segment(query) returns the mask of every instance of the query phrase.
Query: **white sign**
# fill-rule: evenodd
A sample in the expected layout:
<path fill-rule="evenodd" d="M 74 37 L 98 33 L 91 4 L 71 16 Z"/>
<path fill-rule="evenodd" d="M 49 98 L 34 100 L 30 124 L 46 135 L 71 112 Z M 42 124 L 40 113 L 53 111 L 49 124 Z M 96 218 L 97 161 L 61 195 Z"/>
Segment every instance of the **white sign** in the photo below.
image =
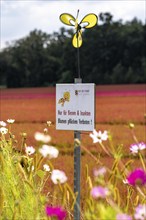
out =
<path fill-rule="evenodd" d="M 93 131 L 93 130 L 95 126 L 95 84 L 91 83 L 92 84 L 85 84 L 82 83 L 78 84 L 56 84 L 56 129 L 65 130 L 86 131 Z"/>

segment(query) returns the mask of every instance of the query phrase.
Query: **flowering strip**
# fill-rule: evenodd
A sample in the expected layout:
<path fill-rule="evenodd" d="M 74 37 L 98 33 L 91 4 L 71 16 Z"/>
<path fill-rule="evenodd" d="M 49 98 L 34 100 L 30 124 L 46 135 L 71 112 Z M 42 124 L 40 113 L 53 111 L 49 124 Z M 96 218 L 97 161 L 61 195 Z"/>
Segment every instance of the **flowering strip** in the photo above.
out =
<path fill-rule="evenodd" d="M 62 207 L 58 207 L 46 206 L 46 215 L 50 217 L 57 217 L 58 220 L 64 220 L 66 216 L 66 214 L 65 210 L 62 209 Z"/>
<path fill-rule="evenodd" d="M 77 195 L 73 193 L 72 189 L 67 182 L 68 178 L 65 172 L 53 166 L 51 159 L 59 157 L 59 152 L 56 147 L 48 145 L 48 143 L 52 138 L 46 134 L 48 130 L 43 133 L 34 134 L 38 144 L 33 146 L 27 146 L 27 134 L 22 132 L 22 150 L 18 151 L 15 148 L 16 144 L 15 137 L 10 129 L 11 123 L 5 125 L 2 120 L 0 123 L 0 131 L 1 135 L 0 142 L 0 171 L 1 175 L 0 182 L 0 214 L 2 219 L 45 219 L 71 220 L 73 216 L 73 210 Z M 90 136 L 93 140 L 93 141 L 104 147 L 110 155 L 111 163 L 107 166 L 103 162 L 101 155 L 94 154 L 84 147 L 81 148 L 95 161 L 95 166 L 93 170 L 93 178 L 89 176 L 90 171 L 86 163 L 86 181 L 84 181 L 85 195 L 83 212 L 81 209 L 81 215 L 83 220 L 100 219 L 127 220 L 146 220 L 146 206 L 145 202 L 146 194 L 146 172 L 144 164 L 145 162 L 144 157 L 140 157 L 140 160 L 134 157 L 135 160 L 128 160 L 125 164 L 122 161 L 121 145 L 113 148 L 106 143 L 106 148 L 102 143 L 110 138 L 108 131 L 100 132 L 94 131 Z M 144 142 L 136 142 L 136 144 L 130 145 L 131 156 L 133 159 L 133 154 L 141 155 L 141 152 L 144 152 L 145 148 Z M 136 161 L 140 164 L 139 168 L 131 169 Z M 124 188 L 124 196 L 122 193 Z M 125 184 L 123 184 L 126 177 Z"/>

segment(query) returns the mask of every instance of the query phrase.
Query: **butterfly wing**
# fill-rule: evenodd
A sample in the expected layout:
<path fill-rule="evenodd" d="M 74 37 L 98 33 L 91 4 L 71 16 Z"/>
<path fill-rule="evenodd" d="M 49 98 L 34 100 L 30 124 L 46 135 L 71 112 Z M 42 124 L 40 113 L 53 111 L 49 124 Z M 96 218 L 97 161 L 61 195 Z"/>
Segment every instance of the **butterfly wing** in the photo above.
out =
<path fill-rule="evenodd" d="M 73 35 L 72 43 L 75 48 L 77 48 L 81 47 L 82 43 L 82 36 L 81 31 L 79 31 Z"/>
<path fill-rule="evenodd" d="M 81 20 L 80 25 L 85 28 L 91 28 L 95 26 L 97 24 L 98 18 L 95 14 L 92 13 L 87 15 Z"/>
<path fill-rule="evenodd" d="M 60 15 L 60 20 L 65 24 L 70 26 L 74 26 L 75 24 L 75 19 L 72 15 L 67 13 L 64 13 Z"/>

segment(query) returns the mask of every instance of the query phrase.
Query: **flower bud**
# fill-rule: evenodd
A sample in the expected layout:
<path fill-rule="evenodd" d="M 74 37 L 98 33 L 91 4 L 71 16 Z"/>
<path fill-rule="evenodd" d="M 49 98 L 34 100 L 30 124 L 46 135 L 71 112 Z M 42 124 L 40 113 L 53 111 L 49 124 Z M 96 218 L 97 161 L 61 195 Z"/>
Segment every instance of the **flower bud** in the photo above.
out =
<path fill-rule="evenodd" d="M 136 126 L 132 123 L 129 123 L 129 128 L 132 129 Z"/>

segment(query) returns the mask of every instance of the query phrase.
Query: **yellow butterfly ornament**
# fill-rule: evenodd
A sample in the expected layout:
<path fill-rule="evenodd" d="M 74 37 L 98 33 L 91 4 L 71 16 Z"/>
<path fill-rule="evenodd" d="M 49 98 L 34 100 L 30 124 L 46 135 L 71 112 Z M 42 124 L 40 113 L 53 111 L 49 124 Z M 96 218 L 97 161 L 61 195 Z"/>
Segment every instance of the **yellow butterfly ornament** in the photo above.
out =
<path fill-rule="evenodd" d="M 74 35 L 73 34 L 72 43 L 75 48 L 77 48 L 81 47 L 82 43 L 82 28 L 89 29 L 87 28 L 91 28 L 93 27 L 97 24 L 98 18 L 95 14 L 91 13 L 92 14 L 87 14 L 81 21 L 79 24 L 78 21 L 79 9 L 77 12 L 77 16 L 75 19 L 71 14 L 65 13 L 61 14 L 60 16 L 60 20 L 65 24 L 70 26 L 74 26 L 76 31 Z"/>

